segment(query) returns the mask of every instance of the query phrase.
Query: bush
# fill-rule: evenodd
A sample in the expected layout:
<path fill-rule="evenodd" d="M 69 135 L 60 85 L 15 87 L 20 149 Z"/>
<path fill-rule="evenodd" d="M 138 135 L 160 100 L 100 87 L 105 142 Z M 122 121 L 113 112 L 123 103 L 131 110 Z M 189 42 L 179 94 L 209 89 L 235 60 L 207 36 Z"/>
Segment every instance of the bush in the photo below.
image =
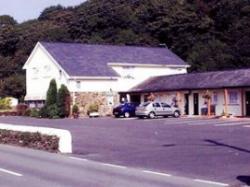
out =
<path fill-rule="evenodd" d="M 28 105 L 24 104 L 18 104 L 16 107 L 17 115 L 21 116 L 25 116 L 26 110 L 28 109 Z"/>
<path fill-rule="evenodd" d="M 24 114 L 24 116 L 31 116 L 31 109 L 27 109 Z"/>
<path fill-rule="evenodd" d="M 5 98 L 0 99 L 0 109 L 2 110 L 6 110 L 11 109 L 11 99 L 7 97 Z"/>
<path fill-rule="evenodd" d="M 46 105 L 48 106 L 56 104 L 57 100 L 57 85 L 55 79 L 52 79 L 50 83 L 48 91 L 47 90 Z"/>
<path fill-rule="evenodd" d="M 99 107 L 98 104 L 94 103 L 96 104 L 91 104 L 88 108 L 88 112 L 87 110 L 88 116 L 90 113 L 97 112 L 99 111 Z"/>
<path fill-rule="evenodd" d="M 79 109 L 77 105 L 74 105 L 72 109 L 72 113 L 74 114 L 78 114 L 79 113 Z"/>
<path fill-rule="evenodd" d="M 31 109 L 30 112 L 30 117 L 36 117 L 36 118 L 40 117 L 39 111 L 36 109 Z"/>
<path fill-rule="evenodd" d="M 48 115 L 48 111 L 46 106 L 44 106 L 40 109 L 39 114 L 39 116 L 42 118 L 48 118 L 49 116 Z"/>
<path fill-rule="evenodd" d="M 48 117 L 52 119 L 56 119 L 59 118 L 58 113 L 58 108 L 56 104 L 52 104 L 54 105 L 51 105 L 47 107 Z"/>
<path fill-rule="evenodd" d="M 59 144 L 59 138 L 55 136 L 51 136 L 45 135 L 38 133 L 21 132 L 5 130 L 0 130 L 0 145 L 1 143 L 4 144 L 17 145 L 19 146 L 32 148 L 36 149 L 43 150 L 51 152 L 58 152 Z"/>
<path fill-rule="evenodd" d="M 68 117 L 70 114 L 70 94 L 67 87 L 65 85 L 61 85 L 61 86 L 58 92 L 57 97 L 58 114 L 60 118 Z"/>

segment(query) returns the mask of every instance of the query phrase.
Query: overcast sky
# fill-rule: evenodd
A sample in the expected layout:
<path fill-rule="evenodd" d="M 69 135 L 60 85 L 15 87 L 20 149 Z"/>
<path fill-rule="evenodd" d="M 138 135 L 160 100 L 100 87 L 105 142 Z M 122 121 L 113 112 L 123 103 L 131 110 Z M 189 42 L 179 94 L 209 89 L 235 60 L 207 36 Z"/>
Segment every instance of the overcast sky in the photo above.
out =
<path fill-rule="evenodd" d="M 0 15 L 10 15 L 16 19 L 19 23 L 27 20 L 37 18 L 43 10 L 47 7 L 60 4 L 64 6 L 72 6 L 77 5 L 85 1 L 86 0 L 0 0 Z"/>

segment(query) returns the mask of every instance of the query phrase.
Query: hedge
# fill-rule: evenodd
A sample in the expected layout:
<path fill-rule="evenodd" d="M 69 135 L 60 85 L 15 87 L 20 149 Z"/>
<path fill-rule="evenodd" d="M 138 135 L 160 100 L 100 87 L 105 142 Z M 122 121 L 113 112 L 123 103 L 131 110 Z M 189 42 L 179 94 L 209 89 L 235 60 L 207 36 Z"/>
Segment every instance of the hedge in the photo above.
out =
<path fill-rule="evenodd" d="M 0 130 L 0 144 L 6 144 L 13 145 L 30 148 L 47 151 L 50 152 L 58 152 L 59 144 L 59 138 L 56 136 L 52 136 L 44 135 L 39 133 L 21 132 L 6 130 Z"/>

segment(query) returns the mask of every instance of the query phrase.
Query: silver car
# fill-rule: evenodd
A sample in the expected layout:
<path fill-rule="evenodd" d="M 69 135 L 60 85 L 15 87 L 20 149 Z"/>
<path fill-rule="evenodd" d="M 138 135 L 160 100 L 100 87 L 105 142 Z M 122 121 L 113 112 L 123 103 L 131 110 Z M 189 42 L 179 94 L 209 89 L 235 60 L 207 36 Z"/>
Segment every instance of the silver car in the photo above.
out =
<path fill-rule="evenodd" d="M 160 102 L 144 102 L 146 103 L 142 103 L 139 107 L 136 108 L 136 116 L 140 118 L 147 117 L 151 118 L 155 118 L 157 116 L 163 116 L 165 117 L 172 116 L 177 118 L 180 117 L 180 111 L 178 108 L 174 107 L 171 106 L 166 103 Z"/>

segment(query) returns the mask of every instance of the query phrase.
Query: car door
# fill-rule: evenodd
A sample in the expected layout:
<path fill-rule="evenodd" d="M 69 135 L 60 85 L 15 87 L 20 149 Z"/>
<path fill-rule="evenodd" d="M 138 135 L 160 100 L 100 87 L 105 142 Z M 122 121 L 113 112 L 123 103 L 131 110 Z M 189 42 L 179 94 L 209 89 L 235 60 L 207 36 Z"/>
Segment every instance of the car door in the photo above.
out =
<path fill-rule="evenodd" d="M 157 103 L 153 103 L 153 105 L 154 111 L 156 115 L 162 115 L 163 110 L 160 104 L 161 103 L 155 102 Z"/>
<path fill-rule="evenodd" d="M 163 114 L 161 115 L 172 115 L 172 110 L 171 106 L 166 103 L 161 103 L 163 110 Z"/>

